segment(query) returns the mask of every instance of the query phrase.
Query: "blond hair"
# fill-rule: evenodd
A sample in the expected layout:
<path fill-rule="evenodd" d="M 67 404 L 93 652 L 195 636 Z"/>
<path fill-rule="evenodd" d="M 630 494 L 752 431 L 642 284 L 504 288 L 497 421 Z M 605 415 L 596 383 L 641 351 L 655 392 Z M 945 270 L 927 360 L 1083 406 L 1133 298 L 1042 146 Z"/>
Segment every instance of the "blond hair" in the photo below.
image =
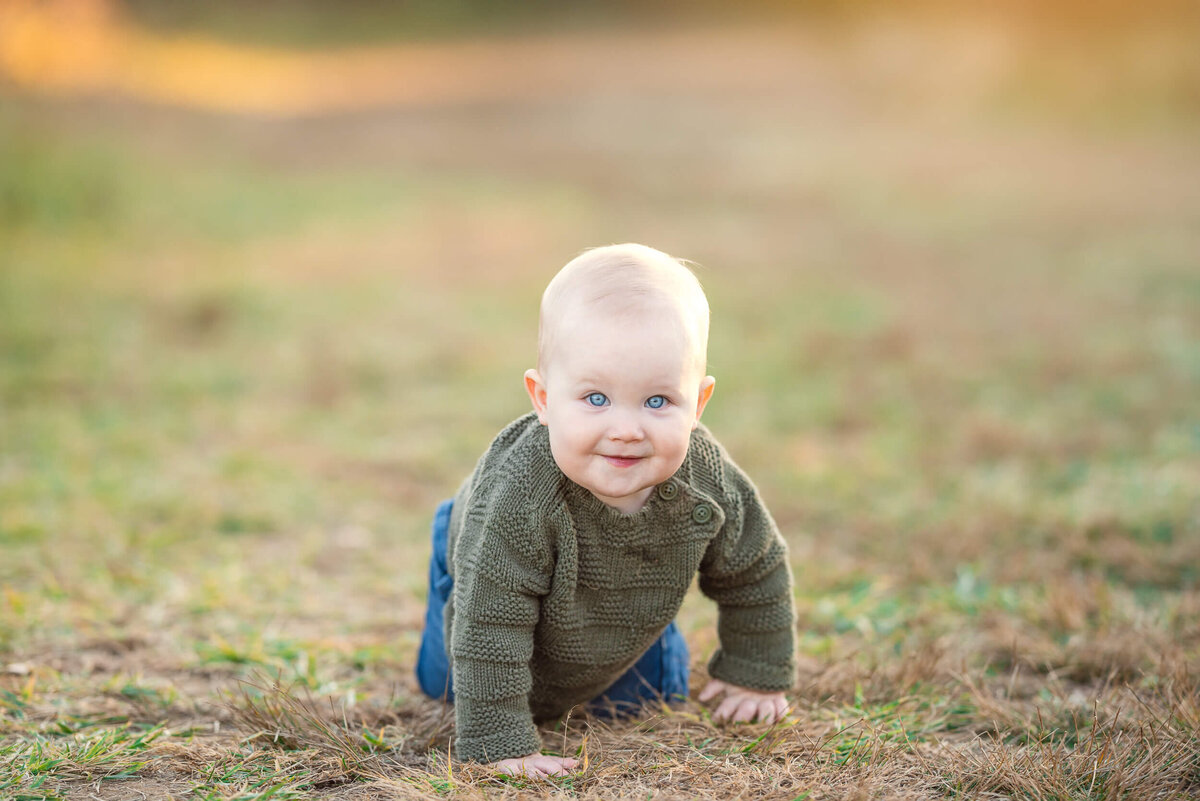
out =
<path fill-rule="evenodd" d="M 692 270 L 681 261 L 651 247 L 632 243 L 593 248 L 585 251 L 565 265 L 551 280 L 543 294 L 539 315 L 538 368 L 544 370 L 549 358 L 556 328 L 566 316 L 590 308 L 619 315 L 631 315 L 673 313 L 677 316 L 702 374 L 705 368 L 709 322 L 709 307 L 704 291 Z"/>

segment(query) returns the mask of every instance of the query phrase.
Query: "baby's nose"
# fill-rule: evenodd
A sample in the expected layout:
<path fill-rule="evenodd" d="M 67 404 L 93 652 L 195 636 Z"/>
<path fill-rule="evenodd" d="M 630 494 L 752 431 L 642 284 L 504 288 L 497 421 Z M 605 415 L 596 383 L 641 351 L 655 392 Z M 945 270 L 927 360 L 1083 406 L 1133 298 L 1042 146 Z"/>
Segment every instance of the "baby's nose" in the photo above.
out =
<path fill-rule="evenodd" d="M 636 413 L 620 412 L 613 415 L 610 421 L 609 435 L 610 439 L 626 441 L 643 439 L 644 432 Z"/>

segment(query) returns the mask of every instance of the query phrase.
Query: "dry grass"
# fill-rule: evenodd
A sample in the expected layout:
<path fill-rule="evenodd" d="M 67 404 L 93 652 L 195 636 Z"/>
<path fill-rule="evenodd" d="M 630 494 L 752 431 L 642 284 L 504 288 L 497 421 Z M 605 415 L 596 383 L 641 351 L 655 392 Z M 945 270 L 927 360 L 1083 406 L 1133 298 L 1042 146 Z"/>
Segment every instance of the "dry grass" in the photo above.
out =
<path fill-rule="evenodd" d="M 1110 682 L 1089 686 L 1060 681 L 1035 682 L 1040 696 L 1030 699 L 1030 682 L 1019 669 L 981 684 L 971 675 L 950 676 L 926 660 L 924 671 L 911 666 L 890 676 L 881 671 L 862 677 L 870 685 L 851 702 L 799 700 L 789 719 L 773 726 L 716 727 L 695 704 L 661 710 L 634 722 L 614 724 L 582 716 L 544 733 L 547 750 L 582 757 L 583 770 L 568 778 L 546 783 L 497 777 L 478 765 L 457 763 L 448 758 L 449 719 L 442 708 L 427 702 L 398 711 L 348 711 L 344 706 L 277 683 L 245 684 L 229 705 L 238 738 L 194 735 L 189 740 L 159 739 L 136 764 L 128 758 L 102 772 L 65 748 L 56 752 L 66 760 L 47 789 L 72 790 L 79 781 L 136 769 L 142 779 L 181 796 L 202 786 L 228 799 L 271 789 L 337 798 L 526 797 L 632 798 L 924 798 L 944 796 L 1046 798 L 1184 798 L 1195 791 L 1200 763 L 1200 687 L 1182 664 L 1165 665 L 1153 687 Z M 166 733 L 156 728 L 145 738 L 150 744 Z"/>

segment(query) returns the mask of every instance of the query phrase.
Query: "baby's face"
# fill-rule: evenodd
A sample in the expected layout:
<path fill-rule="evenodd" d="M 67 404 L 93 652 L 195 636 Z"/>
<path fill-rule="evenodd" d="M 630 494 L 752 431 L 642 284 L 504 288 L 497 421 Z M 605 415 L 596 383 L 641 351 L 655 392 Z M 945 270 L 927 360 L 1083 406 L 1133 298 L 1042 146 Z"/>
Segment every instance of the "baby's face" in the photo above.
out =
<path fill-rule="evenodd" d="M 681 466 L 688 448 L 690 435 L 712 391 L 713 379 L 703 376 L 692 346 L 676 321 L 647 315 L 626 319 L 585 312 L 559 324 L 544 375 L 533 369 L 526 374 L 526 384 L 541 422 L 547 426 L 554 460 L 568 478 L 592 492 L 599 500 L 628 514 L 638 511 L 656 486 L 671 477 Z"/>

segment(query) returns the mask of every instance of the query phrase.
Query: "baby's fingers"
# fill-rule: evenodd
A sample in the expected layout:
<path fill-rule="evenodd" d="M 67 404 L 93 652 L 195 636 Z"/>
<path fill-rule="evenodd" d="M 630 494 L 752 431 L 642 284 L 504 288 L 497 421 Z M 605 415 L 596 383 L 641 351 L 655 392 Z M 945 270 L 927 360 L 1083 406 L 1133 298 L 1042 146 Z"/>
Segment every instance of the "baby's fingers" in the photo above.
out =
<path fill-rule="evenodd" d="M 786 698 L 780 697 L 775 700 L 776 713 L 775 718 L 776 721 L 782 721 L 786 716 L 789 710 L 789 705 Z"/>
<path fill-rule="evenodd" d="M 772 724 L 781 719 L 786 708 L 786 702 L 776 698 L 769 698 L 760 702 L 758 706 L 758 720 L 763 723 Z"/>
<path fill-rule="evenodd" d="M 726 696 L 713 712 L 711 717 L 714 722 L 721 723 L 732 719 L 741 703 L 741 698 L 734 696 Z"/>
<path fill-rule="evenodd" d="M 534 760 L 528 759 L 520 760 L 506 760 L 497 764 L 497 768 L 498 772 L 511 776 L 524 776 L 532 778 L 539 778 L 545 775 L 535 766 Z"/>
<path fill-rule="evenodd" d="M 741 700 L 733 717 L 733 722 L 748 722 L 753 721 L 758 713 L 759 703 L 753 697 L 748 697 Z"/>
<path fill-rule="evenodd" d="M 565 775 L 578 766 L 578 761 L 573 758 L 567 758 L 547 757 L 546 759 L 551 761 L 551 763 L 542 767 L 548 775 L 561 776 Z"/>
<path fill-rule="evenodd" d="M 698 699 L 702 703 L 710 700 L 726 690 L 727 686 L 724 682 L 716 679 L 711 679 L 700 692 Z"/>
<path fill-rule="evenodd" d="M 513 776 L 523 775 L 527 777 L 540 779 L 552 776 L 560 776 L 565 775 L 578 764 L 577 760 L 570 758 L 565 758 L 541 755 L 533 755 L 526 757 L 502 760 L 494 764 L 499 772 Z"/>
<path fill-rule="evenodd" d="M 532 760 L 532 766 L 538 773 L 541 777 L 552 776 L 561 776 L 565 775 L 577 765 L 577 761 L 570 758 L 566 758 L 547 756 L 542 756 Z"/>

